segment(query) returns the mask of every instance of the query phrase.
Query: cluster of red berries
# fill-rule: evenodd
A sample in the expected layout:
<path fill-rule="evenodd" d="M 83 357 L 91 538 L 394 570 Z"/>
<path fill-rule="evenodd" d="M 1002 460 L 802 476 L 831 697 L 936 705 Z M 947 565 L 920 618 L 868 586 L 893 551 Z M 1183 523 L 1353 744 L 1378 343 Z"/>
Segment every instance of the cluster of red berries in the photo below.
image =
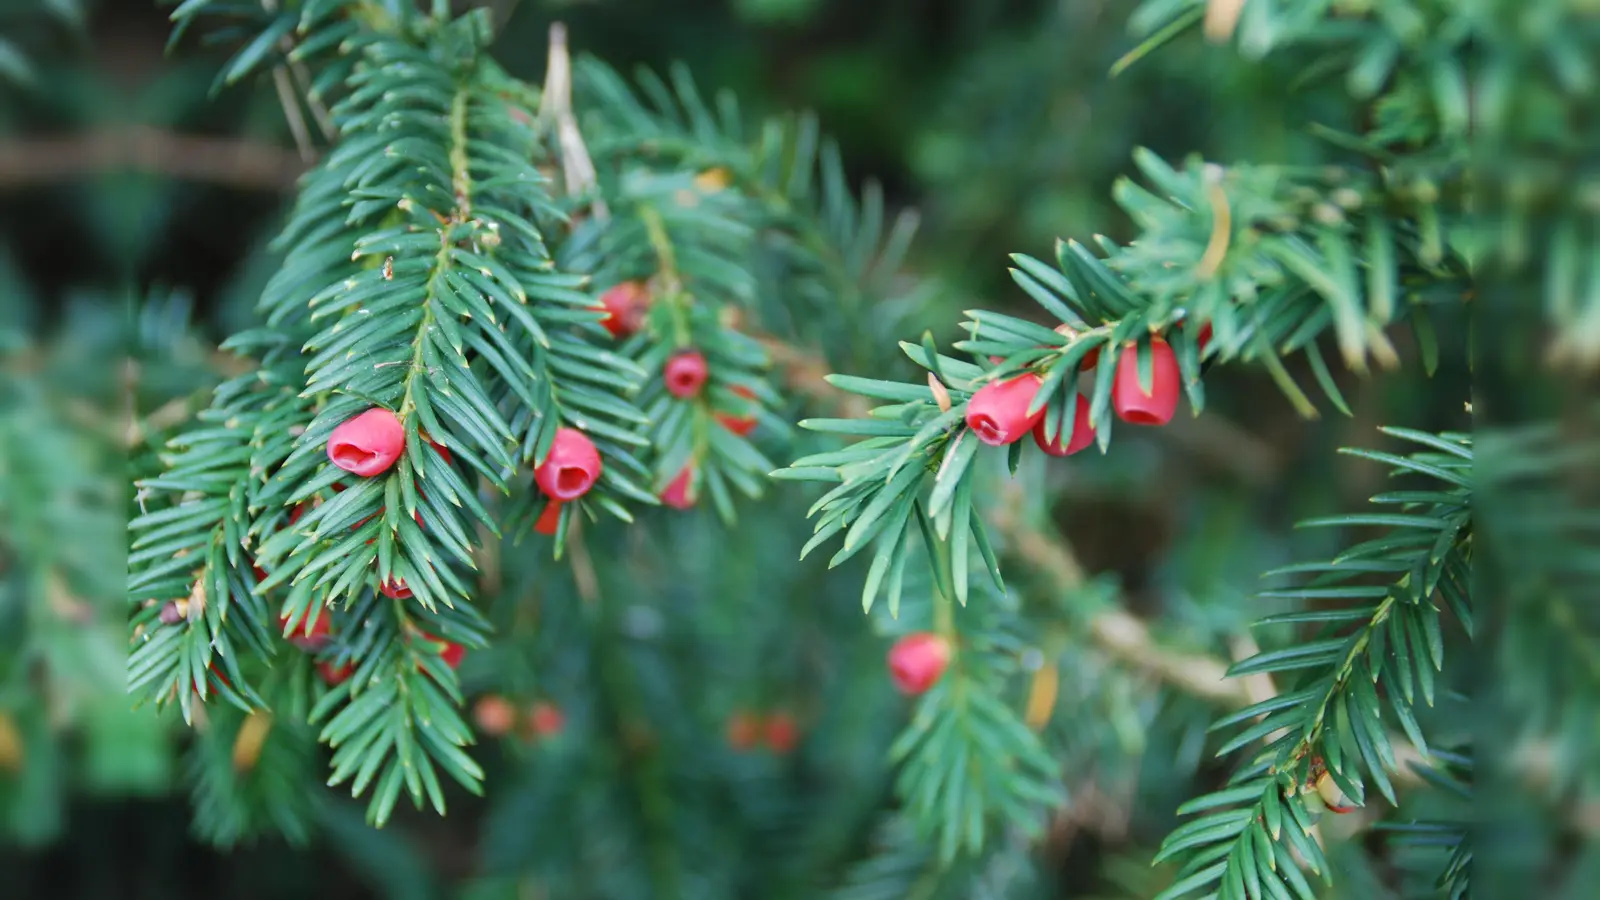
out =
<path fill-rule="evenodd" d="M 562 427 L 557 429 L 551 446 L 544 460 L 535 468 L 534 479 L 540 489 L 550 500 L 534 527 L 539 534 L 556 533 L 562 506 L 586 494 L 601 477 L 602 462 L 599 452 L 590 439 L 577 429 Z M 391 410 L 374 407 L 338 425 L 329 437 L 327 448 L 329 458 L 336 466 L 360 477 L 371 477 L 382 474 L 396 463 L 405 450 L 405 429 Z M 402 580 L 380 584 L 380 590 L 391 598 L 404 599 L 412 595 Z M 430 441 L 448 464 L 452 459 L 447 448 Z M 422 524 L 419 512 L 417 522 Z"/>
<path fill-rule="evenodd" d="M 603 291 L 595 308 L 603 313 L 601 323 L 614 338 L 626 337 L 639 330 L 652 299 L 647 285 L 639 281 L 627 281 Z M 667 359 L 662 372 L 663 383 L 669 394 L 683 400 L 690 400 L 700 396 L 710 377 L 709 364 L 703 352 L 694 348 L 677 351 Z M 665 505 L 682 510 L 691 508 L 697 501 L 698 473 L 691 461 L 662 490 L 659 497 Z M 757 427 L 758 421 L 754 408 L 741 413 L 718 411 L 714 414 L 717 422 L 735 435 L 746 436 Z M 755 393 L 743 386 L 734 386 L 731 392 L 746 401 L 755 401 Z"/>
<path fill-rule="evenodd" d="M 494 694 L 482 696 L 476 703 L 473 712 L 475 722 L 482 733 L 492 737 L 500 737 L 515 731 L 526 740 L 555 737 L 564 729 L 565 715 L 558 706 L 546 701 L 539 701 L 533 704 L 523 713 L 504 697 Z"/>
<path fill-rule="evenodd" d="M 465 656 L 465 647 L 454 642 L 424 633 L 421 638 L 439 647 L 441 660 L 452 669 L 458 669 Z M 337 665 L 327 661 L 317 663 L 318 673 L 329 686 L 336 686 L 347 680 L 354 672 L 355 666 L 353 662 L 347 662 Z"/>
<path fill-rule="evenodd" d="M 985 443 L 997 446 L 1010 444 L 1031 432 L 1037 445 L 1048 455 L 1065 456 L 1081 451 L 1095 441 L 1095 430 L 1089 422 L 1089 398 L 1079 394 L 1070 428 L 1063 422 L 1054 441 L 1046 433 L 1044 410 L 1028 411 L 1043 383 L 1039 375 L 1028 373 L 1002 381 L 992 382 L 979 389 L 968 402 L 966 425 Z M 1120 419 L 1131 424 L 1157 426 L 1167 424 L 1175 413 L 1181 393 L 1181 376 L 1174 352 L 1166 340 L 1155 336 L 1151 341 L 1151 384 L 1147 392 L 1140 383 L 1138 354 L 1131 346 L 1117 357 L 1111 393 L 1112 407 Z M 1098 347 L 1083 359 L 1082 368 L 1089 369 L 1098 362 Z M 1197 336 L 1202 350 L 1210 338 L 1212 329 L 1207 324 Z"/>
<path fill-rule="evenodd" d="M 771 713 L 764 717 L 748 711 L 739 711 L 730 716 L 726 728 L 726 739 L 730 747 L 741 752 L 749 751 L 762 742 L 773 752 L 780 755 L 788 754 L 797 743 L 799 738 L 798 724 L 790 713 L 781 711 Z"/>
<path fill-rule="evenodd" d="M 905 636 L 896 641 L 888 653 L 887 662 L 891 677 L 898 690 L 905 694 L 914 696 L 924 693 L 940 680 L 947 668 L 952 654 L 949 642 L 942 636 L 928 632 L 917 632 Z"/>

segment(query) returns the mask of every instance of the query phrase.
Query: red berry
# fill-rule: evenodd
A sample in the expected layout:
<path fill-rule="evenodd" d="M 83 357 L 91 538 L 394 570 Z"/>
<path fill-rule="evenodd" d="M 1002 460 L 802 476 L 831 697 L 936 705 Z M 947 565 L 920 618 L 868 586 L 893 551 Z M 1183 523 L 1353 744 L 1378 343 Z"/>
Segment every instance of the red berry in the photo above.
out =
<path fill-rule="evenodd" d="M 1199 351 L 1203 353 L 1213 336 L 1213 326 L 1209 323 L 1205 323 L 1201 328 L 1197 335 L 1197 343 Z"/>
<path fill-rule="evenodd" d="M 575 500 L 588 492 L 601 475 L 602 461 L 597 449 L 587 436 L 573 428 L 562 427 L 557 430 L 551 447 L 545 458 L 535 469 L 535 481 L 546 495 L 559 502 Z"/>
<path fill-rule="evenodd" d="M 258 583 L 265 580 L 268 576 L 268 572 L 258 565 L 253 565 L 252 569 L 255 579 Z"/>
<path fill-rule="evenodd" d="M 487 735 L 497 737 L 507 734 L 515 724 L 516 711 L 510 703 L 498 695 L 488 695 L 479 699 L 474 707 L 473 714 L 479 731 Z"/>
<path fill-rule="evenodd" d="M 541 513 L 534 525 L 534 531 L 539 534 L 546 535 L 555 535 L 559 527 L 562 504 L 554 502 L 550 502 Z"/>
<path fill-rule="evenodd" d="M 923 693 L 939 680 L 949 663 L 951 652 L 948 642 L 941 636 L 926 632 L 920 632 L 903 637 L 894 644 L 888 655 L 888 663 L 894 684 L 903 694 L 914 695 Z"/>
<path fill-rule="evenodd" d="M 757 426 L 758 420 L 752 404 L 752 409 L 745 415 L 737 415 L 725 412 L 717 412 L 715 418 L 720 424 L 734 434 L 742 437 L 746 435 Z M 755 393 L 743 386 L 735 386 L 731 391 L 736 395 L 754 401 Z"/>
<path fill-rule="evenodd" d="M 1139 382 L 1138 352 L 1133 347 L 1125 350 L 1118 357 L 1112 392 L 1113 407 L 1119 417 L 1130 424 L 1143 425 L 1163 425 L 1170 421 L 1176 410 L 1181 389 L 1179 369 L 1172 348 L 1162 338 L 1154 338 L 1151 343 L 1152 375 L 1149 394 L 1143 391 Z"/>
<path fill-rule="evenodd" d="M 372 477 L 389 469 L 402 455 L 405 445 L 405 430 L 393 412 L 382 408 L 374 408 L 346 421 L 335 428 L 329 438 L 327 448 L 329 458 L 338 467 L 362 477 Z"/>
<path fill-rule="evenodd" d="M 775 753 L 786 754 L 791 751 L 797 742 L 798 736 L 797 724 L 792 716 L 784 712 L 779 712 L 768 716 L 765 725 L 765 739 L 768 747 Z"/>
<path fill-rule="evenodd" d="M 317 663 L 317 669 L 324 682 L 330 686 L 337 686 L 349 678 L 354 672 L 354 664 L 349 662 L 336 666 L 330 662 L 325 661 Z"/>
<path fill-rule="evenodd" d="M 697 395 L 703 387 L 709 376 L 708 364 L 703 354 L 697 350 L 687 350 L 676 353 L 667 360 L 663 373 L 665 384 L 669 393 L 681 399 L 688 399 Z"/>
<path fill-rule="evenodd" d="M 1071 428 L 1062 430 L 1053 443 L 1047 439 L 1045 419 L 1041 418 L 1032 431 L 1037 444 L 1045 453 L 1055 456 L 1068 456 L 1080 451 L 1091 445 L 1095 438 L 1095 430 L 1089 423 L 1089 399 L 1080 394 L 1076 403 L 1073 421 Z M 1068 439 L 1063 445 L 1062 438 Z"/>
<path fill-rule="evenodd" d="M 294 525 L 302 518 L 307 509 L 307 503 L 303 501 L 297 504 L 291 509 L 287 520 L 289 525 Z"/>
<path fill-rule="evenodd" d="M 565 717 L 560 708 L 551 703 L 545 701 L 541 701 L 534 704 L 530 712 L 529 723 L 535 736 L 552 737 L 560 733 L 564 729 Z"/>
<path fill-rule="evenodd" d="M 601 323 L 613 337 L 624 337 L 637 331 L 643 323 L 644 314 L 649 304 L 648 290 L 642 282 L 630 281 L 613 286 L 602 293 L 598 304 L 592 308 L 604 312 Z"/>
<path fill-rule="evenodd" d="M 1033 374 L 1025 374 L 1018 377 L 985 385 L 969 399 L 966 415 L 966 424 L 984 443 L 996 446 L 1010 444 L 1025 435 L 1044 415 L 1042 408 L 1029 416 L 1026 409 L 1036 396 L 1042 381 Z"/>
<path fill-rule="evenodd" d="M 379 589 L 386 597 L 399 600 L 409 599 L 413 596 L 413 592 L 407 586 L 403 579 L 392 577 L 390 579 L 382 582 Z"/>
<path fill-rule="evenodd" d="M 681 510 L 686 510 L 694 506 L 696 501 L 695 487 L 693 483 L 695 474 L 695 470 L 692 464 L 683 469 L 665 488 L 660 495 L 662 502 L 668 506 Z"/>
<path fill-rule="evenodd" d="M 430 439 L 428 442 L 440 456 L 446 464 L 453 464 L 453 456 L 449 449 L 441 444 Z"/>
<path fill-rule="evenodd" d="M 1095 368 L 1098 364 L 1101 352 L 1101 348 L 1097 347 L 1088 352 L 1079 363 L 1079 370 L 1084 371 Z"/>
<path fill-rule="evenodd" d="M 733 749 L 743 751 L 754 747 L 761 736 L 762 727 L 759 718 L 749 712 L 737 712 L 730 717 L 726 726 L 726 740 Z"/>
<path fill-rule="evenodd" d="M 290 632 L 286 636 L 290 643 L 303 650 L 314 651 L 326 645 L 331 629 L 330 619 L 324 606 L 319 605 L 310 611 L 294 632 Z M 280 629 L 289 628 L 290 616 L 286 613 L 280 616 Z"/>
<path fill-rule="evenodd" d="M 465 646 L 446 640 L 441 642 L 443 646 L 440 655 L 444 662 L 452 669 L 458 668 L 464 657 Z"/>

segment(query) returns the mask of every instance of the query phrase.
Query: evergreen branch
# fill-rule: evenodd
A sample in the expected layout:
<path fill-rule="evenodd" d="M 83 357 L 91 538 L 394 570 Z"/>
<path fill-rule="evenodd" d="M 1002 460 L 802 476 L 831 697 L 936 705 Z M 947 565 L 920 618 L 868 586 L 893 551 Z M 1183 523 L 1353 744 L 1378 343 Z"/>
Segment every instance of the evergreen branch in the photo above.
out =
<path fill-rule="evenodd" d="M 919 835 L 928 840 L 941 867 L 949 867 L 959 859 L 981 859 L 996 830 L 1036 839 L 1043 834 L 1047 813 L 1067 800 L 1060 783 L 1058 768 L 1034 730 L 1028 728 L 1007 689 L 1019 673 L 1022 621 L 997 601 L 961 610 L 937 583 L 932 586 L 932 627 L 951 646 L 949 669 L 917 702 L 911 723 L 890 748 L 890 759 L 899 766 L 894 788 L 903 805 L 903 814 Z M 936 552 L 926 524 L 921 530 L 930 553 Z"/>
<path fill-rule="evenodd" d="M 1168 835 L 1157 861 L 1181 854 L 1188 859 L 1178 882 L 1160 896 L 1174 900 L 1209 889 L 1225 900 L 1261 896 L 1264 885 L 1274 897 L 1291 888 L 1302 896 L 1310 895 L 1299 867 L 1330 877 L 1312 834 L 1315 820 L 1301 794 L 1314 792 L 1341 813 L 1363 804 L 1363 771 L 1391 803 L 1396 801 L 1391 779 L 1404 769 L 1384 726 L 1384 705 L 1426 761 L 1429 750 L 1412 708 L 1418 699 L 1433 704 L 1434 674 L 1445 662 L 1435 592 L 1470 631 L 1470 612 L 1463 579 L 1471 556 L 1470 490 L 1455 474 L 1471 471 L 1471 443 L 1467 437 L 1385 429 L 1390 434 L 1430 448 L 1404 457 L 1378 453 L 1400 474 L 1423 474 L 1443 483 L 1443 490 L 1379 495 L 1374 502 L 1399 504 L 1405 515 L 1348 517 L 1308 522 L 1312 525 L 1380 523 L 1390 527 L 1387 536 L 1357 544 L 1324 565 L 1289 568 L 1322 572 L 1308 588 L 1266 595 L 1342 600 L 1352 606 L 1269 617 L 1261 623 L 1310 624 L 1318 628 L 1313 640 L 1258 654 L 1234 666 L 1230 674 L 1300 673 L 1288 693 L 1256 703 L 1218 721 L 1213 730 L 1248 725 L 1222 746 L 1221 754 L 1265 739 L 1265 749 L 1253 752 L 1227 789 L 1197 798 L 1179 812 L 1207 812 Z M 1390 574 L 1390 583 L 1369 590 L 1364 582 L 1373 572 Z"/>
<path fill-rule="evenodd" d="M 339 28 L 352 57 L 321 70 L 346 91 L 334 109 L 342 140 L 310 176 L 279 242 L 289 253 L 259 304 L 270 328 L 239 334 L 229 345 L 263 355 L 263 368 L 231 393 L 260 378 L 272 402 L 235 410 L 224 390 L 202 418 L 227 423 L 144 490 L 211 490 L 210 502 L 180 520 L 195 532 L 173 539 L 170 518 L 141 521 L 136 527 L 167 530 L 138 542 L 131 592 L 151 591 L 151 579 L 176 571 L 159 554 L 204 546 L 207 562 L 179 610 L 211 627 L 160 632 L 129 661 L 132 684 L 155 693 L 175 686 L 187 712 L 190 677 L 203 693 L 213 648 L 229 663 L 217 689 L 263 704 L 240 676 L 222 621 L 269 656 L 265 594 L 287 584 L 282 625 L 287 632 L 329 615 L 333 632 L 318 656 L 327 670 L 353 673 L 318 700 L 312 721 L 327 719 L 320 736 L 334 748 L 333 783 L 350 781 L 356 794 L 374 785 L 368 819 L 384 823 L 401 791 L 444 812 L 438 769 L 475 792 L 483 774 L 461 749 L 470 742 L 452 666 L 441 663 L 441 641 L 480 648 L 487 623 L 464 599 L 469 589 L 447 560 L 473 567 L 473 519 L 494 533 L 495 524 L 456 465 L 467 467 L 504 492 L 517 465 L 543 458 L 563 417 L 593 432 L 608 463 L 594 500 L 626 516 L 607 491 L 650 499 L 628 476 L 642 415 L 622 398 L 639 372 L 617 356 L 590 348 L 575 326 L 594 321 L 578 278 L 556 274 L 533 218 L 552 209 L 528 158 L 532 137 L 501 100 L 502 75 L 478 55 L 482 32 L 473 18 L 424 22 L 406 32 Z M 373 404 L 394 408 L 406 435 L 406 452 L 390 473 L 351 482 L 324 457 L 332 427 Z M 300 339 L 310 354 L 303 379 L 288 375 Z M 167 606 L 152 604 L 133 626 L 142 635 Z M 377 587 L 403 587 L 418 603 L 378 598 Z M 257 541 L 255 578 L 242 575 L 243 552 Z M 226 618 L 226 602 L 249 604 L 247 614 Z"/>
<path fill-rule="evenodd" d="M 741 119 L 733 96 L 725 92 L 717 97 L 718 116 L 712 117 L 685 66 L 672 67 L 667 83 L 649 71 L 640 73 L 638 92 L 599 60 L 583 59 L 578 66 L 576 84 L 596 124 L 592 144 L 600 160 L 634 160 L 679 168 L 701 168 L 703 180 L 720 184 L 750 201 L 753 225 L 772 238 L 764 249 L 777 255 L 784 281 L 760 296 L 760 313 L 784 331 L 827 346 L 851 348 L 851 359 L 868 360 L 872 349 L 861 344 L 866 315 L 882 312 L 897 292 L 896 274 L 917 226 L 916 213 L 903 210 L 885 232 L 882 191 L 870 182 L 858 202 L 845 181 L 836 145 L 819 137 L 816 118 L 772 119 L 752 128 Z"/>

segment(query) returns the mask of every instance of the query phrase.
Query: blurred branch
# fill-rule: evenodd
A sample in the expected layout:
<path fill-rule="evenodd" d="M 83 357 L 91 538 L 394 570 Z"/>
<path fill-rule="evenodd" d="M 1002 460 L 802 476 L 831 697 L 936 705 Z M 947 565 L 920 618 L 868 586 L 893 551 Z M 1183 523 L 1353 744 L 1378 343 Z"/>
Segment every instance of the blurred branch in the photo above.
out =
<path fill-rule="evenodd" d="M 101 131 L 68 137 L 0 141 L 0 189 L 76 179 L 95 174 L 127 172 L 158 175 L 181 180 L 211 182 L 240 188 L 277 191 L 290 188 L 308 166 L 293 151 L 255 140 L 179 135 L 136 125 L 125 129 Z"/>
<path fill-rule="evenodd" d="M 1251 702 L 1249 686 L 1239 681 L 1227 679 L 1228 664 L 1205 654 L 1188 653 L 1160 645 L 1152 636 L 1146 624 L 1125 610 L 1114 608 L 1096 613 L 1090 624 L 1090 634 L 1100 647 L 1124 663 L 1155 676 L 1195 696 L 1232 707 L 1243 707 Z M 1082 567 L 1068 546 L 1024 525 L 1012 512 L 1019 504 L 1006 502 L 997 505 L 990 513 L 991 522 L 999 533 L 1009 540 L 1016 554 L 1053 582 L 1058 589 L 1066 591 L 1081 587 L 1085 581 Z"/>
<path fill-rule="evenodd" d="M 866 398 L 840 390 L 824 380 L 833 369 L 823 357 L 766 335 L 753 335 L 782 372 L 784 382 L 790 389 L 822 404 L 843 416 L 853 418 L 865 417 L 870 409 Z"/>

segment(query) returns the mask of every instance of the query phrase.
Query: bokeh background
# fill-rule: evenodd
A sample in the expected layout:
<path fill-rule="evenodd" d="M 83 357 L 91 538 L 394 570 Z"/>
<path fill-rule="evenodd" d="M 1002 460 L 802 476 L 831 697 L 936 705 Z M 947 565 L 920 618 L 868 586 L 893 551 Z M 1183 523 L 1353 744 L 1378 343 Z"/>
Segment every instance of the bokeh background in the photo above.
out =
<path fill-rule="evenodd" d="M 1282 66 L 1247 65 L 1229 51 L 1185 38 L 1110 78 L 1109 69 L 1129 49 L 1130 0 L 498 0 L 501 59 L 515 75 L 539 80 L 549 21 L 566 21 L 573 47 L 625 69 L 684 61 L 702 85 L 733 89 L 750 112 L 813 108 L 840 144 L 852 179 L 879 178 L 893 207 L 917 207 L 923 222 L 909 268 L 936 288 L 927 304 L 906 314 L 903 338 L 955 339 L 959 310 L 977 306 L 1017 312 L 1031 306 L 1006 275 L 1007 253 L 1049 256 L 1056 236 L 1131 235 L 1109 192 L 1140 145 L 1173 160 L 1194 152 L 1211 159 L 1315 163 L 1324 149 L 1283 121 L 1307 118 L 1319 95 L 1296 93 Z M 169 48 L 168 10 L 137 0 L 42 3 L 0 0 L 0 68 L 21 48 L 32 73 L 0 89 L 0 302 L 13 369 L 34 375 L 40 408 L 73 409 L 72 426 L 100 436 L 123 427 L 128 402 L 183 413 L 227 364 L 213 345 L 243 324 L 274 260 L 265 250 L 304 167 L 269 81 L 212 91 L 225 50 L 188 38 Z M 120 691 L 123 618 L 114 598 L 105 613 L 61 617 L 82 636 L 52 647 L 50 663 L 85 675 L 80 687 L 51 706 L 57 745 L 0 748 L 0 898 L 231 898 L 425 896 L 468 879 L 478 865 L 482 804 L 459 804 L 447 820 L 404 815 L 382 835 L 366 830 L 355 807 L 329 812 L 323 838 L 302 849 L 268 838 L 223 854 L 192 839 L 179 735 L 170 723 L 128 710 Z M 1376 384 L 1340 376 L 1356 415 L 1305 423 L 1259 371 L 1217 374 L 1206 418 L 1188 421 L 1055 487 L 1056 518 L 1090 572 L 1115 578 L 1140 613 L 1182 615 L 1202 631 L 1224 634 L 1261 610 L 1238 603 L 1260 572 L 1309 545 L 1287 527 L 1296 516 L 1354 506 L 1371 493 L 1378 470 L 1339 460 L 1332 448 L 1366 442 L 1381 421 L 1426 429 L 1461 425 L 1459 394 L 1403 375 Z M 116 599 L 127 489 L 114 453 L 84 451 L 91 477 L 64 507 L 59 486 L 19 477 L 39 442 L 20 411 L 5 420 L 9 554 L 0 563 L 0 647 L 52 602 L 29 553 L 70 555 Z M 1142 865 L 1172 820 L 1158 816 L 1117 831 L 1087 829 L 1055 860 L 1069 896 L 1148 896 Z M 1151 809 L 1175 809 L 1199 763 L 1145 765 Z M 144 362 L 131 400 L 116 358 L 131 347 Z M 1153 740 L 1150 755 L 1198 752 L 1174 735 Z M 27 672 L 0 673 L 7 691 L 28 690 Z M 14 646 L 1 659 L 39 664 Z M 1446 353 L 1442 382 L 1463 364 Z M 856 601 L 848 591 L 836 599 L 847 615 Z"/>

